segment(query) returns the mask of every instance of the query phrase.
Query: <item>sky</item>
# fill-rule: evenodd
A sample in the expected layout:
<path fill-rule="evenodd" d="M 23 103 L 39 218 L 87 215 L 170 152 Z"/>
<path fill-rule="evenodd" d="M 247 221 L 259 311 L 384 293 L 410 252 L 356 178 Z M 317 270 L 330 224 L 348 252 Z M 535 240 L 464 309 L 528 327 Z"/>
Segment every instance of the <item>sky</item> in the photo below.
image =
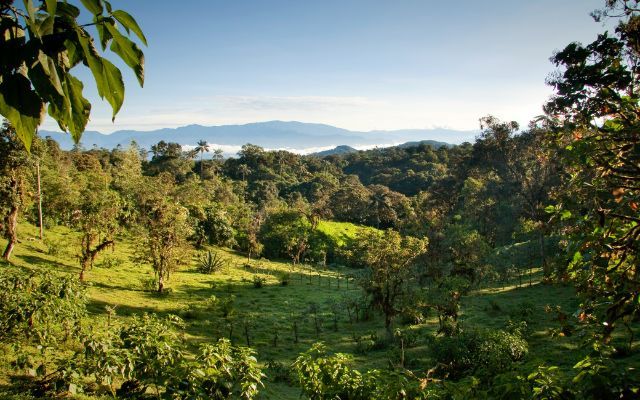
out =
<path fill-rule="evenodd" d="M 438 127 L 460 130 L 477 130 L 479 118 L 489 114 L 526 125 L 529 120 L 542 113 L 541 106 L 552 93 L 544 79 L 555 69 L 548 57 L 573 41 L 590 42 L 606 28 L 588 15 L 604 4 L 604 0 L 461 0 L 455 1 L 415 0 L 331 0 L 316 1 L 270 0 L 188 0 L 179 2 L 167 0 L 112 0 L 113 8 L 122 8 L 134 16 L 147 36 L 149 47 L 144 47 L 146 74 L 144 89 L 139 87 L 132 72 L 124 64 L 116 62 L 125 77 L 126 92 L 124 106 L 112 124 L 110 106 L 98 97 L 90 73 L 81 65 L 76 73 L 85 83 L 85 96 L 94 104 L 88 129 L 107 133 L 124 129 L 149 130 L 193 124 L 210 125 L 238 124 L 274 120 L 322 123 L 356 131 L 433 128 Z M 55 122 L 47 118 L 42 129 L 57 129 Z"/>

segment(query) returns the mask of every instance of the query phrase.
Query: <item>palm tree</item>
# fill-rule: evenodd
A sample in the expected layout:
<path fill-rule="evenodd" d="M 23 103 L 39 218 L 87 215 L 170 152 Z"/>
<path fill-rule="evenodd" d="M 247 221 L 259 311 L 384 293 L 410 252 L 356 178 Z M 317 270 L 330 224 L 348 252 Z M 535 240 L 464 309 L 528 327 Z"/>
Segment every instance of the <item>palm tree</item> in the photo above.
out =
<path fill-rule="evenodd" d="M 200 154 L 200 176 L 202 180 L 203 178 L 203 156 L 204 152 L 208 152 L 210 148 L 208 142 L 204 140 L 199 140 L 196 147 L 193 151 L 201 153 Z"/>

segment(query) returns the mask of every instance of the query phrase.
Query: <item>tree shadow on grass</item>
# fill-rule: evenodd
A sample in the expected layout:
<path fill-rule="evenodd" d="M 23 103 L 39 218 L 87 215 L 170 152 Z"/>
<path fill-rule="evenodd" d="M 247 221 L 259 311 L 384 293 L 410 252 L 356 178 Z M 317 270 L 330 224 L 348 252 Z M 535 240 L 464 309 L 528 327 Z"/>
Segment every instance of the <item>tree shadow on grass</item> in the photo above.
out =
<path fill-rule="evenodd" d="M 30 265 L 39 267 L 46 266 L 52 266 L 59 269 L 62 268 L 67 269 L 71 269 L 75 271 L 79 271 L 79 266 L 71 265 L 48 259 L 39 256 L 33 255 L 16 255 L 16 259 L 17 258 Z"/>
<path fill-rule="evenodd" d="M 148 314 L 154 314 L 163 317 L 173 314 L 176 315 L 180 312 L 179 308 L 164 310 L 159 310 L 154 307 L 145 306 L 115 305 L 108 302 L 97 300 L 91 300 L 87 305 L 87 309 L 89 313 L 95 315 L 108 314 L 107 307 L 115 307 L 116 316 L 128 316 Z"/>

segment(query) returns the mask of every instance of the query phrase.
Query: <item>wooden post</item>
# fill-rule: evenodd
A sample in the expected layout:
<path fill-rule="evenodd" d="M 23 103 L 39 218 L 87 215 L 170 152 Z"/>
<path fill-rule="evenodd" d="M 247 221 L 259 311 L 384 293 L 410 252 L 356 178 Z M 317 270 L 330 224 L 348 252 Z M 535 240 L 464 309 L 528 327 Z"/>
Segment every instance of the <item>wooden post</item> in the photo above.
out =
<path fill-rule="evenodd" d="M 42 205 L 41 191 L 40 168 L 40 160 L 38 159 L 36 163 L 37 177 L 37 187 L 38 205 L 39 227 L 39 232 L 40 240 L 43 240 L 43 228 Z"/>

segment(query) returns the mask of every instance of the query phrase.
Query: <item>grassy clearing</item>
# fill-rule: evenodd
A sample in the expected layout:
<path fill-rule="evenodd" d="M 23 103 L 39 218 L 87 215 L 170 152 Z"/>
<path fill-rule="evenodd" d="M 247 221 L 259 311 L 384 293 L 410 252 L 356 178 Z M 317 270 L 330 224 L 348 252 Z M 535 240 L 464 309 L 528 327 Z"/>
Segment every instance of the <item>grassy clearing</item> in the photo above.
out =
<path fill-rule="evenodd" d="M 213 341 L 223 336 L 230 337 L 237 344 L 250 344 L 257 352 L 259 361 L 264 364 L 271 359 L 287 365 L 316 341 L 324 341 L 333 351 L 353 354 L 355 367 L 362 369 L 387 367 L 392 350 L 386 349 L 359 352 L 354 337 L 384 337 L 383 320 L 378 315 L 367 321 L 350 323 L 344 308 L 331 306 L 346 296 L 357 296 L 360 292 L 354 281 L 347 278 L 358 271 L 341 268 L 323 269 L 295 266 L 285 262 L 259 260 L 248 263 L 244 255 L 225 249 L 211 248 L 225 258 L 225 268 L 209 276 L 197 272 L 197 253 L 191 263 L 172 275 L 168 283 L 171 293 L 162 297 L 144 290 L 144 282 L 153 278 L 151 268 L 131 261 L 136 245 L 129 237 L 122 237 L 115 248 L 99 256 L 95 266 L 87 275 L 92 324 L 107 317 L 107 307 L 116 307 L 116 315 L 125 319 L 134 314 L 148 312 L 180 315 L 187 323 L 187 342 L 194 344 Z M 570 314 L 578 305 L 572 287 L 548 286 L 535 283 L 531 286 L 498 288 L 477 290 L 463 299 L 461 318 L 465 326 L 501 328 L 511 319 L 528 319 L 532 333 L 529 342 L 530 352 L 524 362 L 535 366 L 542 363 L 571 366 L 581 357 L 580 338 L 559 336 L 550 341 L 550 330 L 559 328 L 555 313 L 544 311 L 557 305 Z M 15 267 L 44 269 L 61 274 L 80 274 L 75 255 L 79 237 L 73 232 L 60 226 L 47 231 L 45 243 L 36 240 L 37 229 L 24 224 L 20 226 L 21 242 L 16 248 L 13 260 Z M 294 387 L 267 380 L 263 398 L 299 399 L 299 391 Z M 415 347 L 408 350 L 407 355 L 411 367 L 422 370 L 431 367 L 424 343 L 419 339 Z M 356 225 L 321 222 L 321 229 L 351 237 L 357 233 Z M 421 339 L 436 330 L 437 319 L 433 314 L 424 324 L 412 327 Z M 220 301 L 234 298 L 233 312 L 226 318 L 221 316 Z M 640 355 L 628 357 L 630 363 L 640 366 Z M 7 374 L 9 360 L 5 357 L 0 370 Z M 259 278 L 264 284 L 257 289 L 254 281 Z M 299 331 L 295 342 L 295 326 Z"/>
<path fill-rule="evenodd" d="M 346 222 L 324 221 L 320 221 L 318 224 L 317 229 L 323 233 L 331 237 L 338 246 L 343 246 L 350 240 L 356 239 L 362 231 L 375 231 L 375 228 L 362 226 Z"/>

